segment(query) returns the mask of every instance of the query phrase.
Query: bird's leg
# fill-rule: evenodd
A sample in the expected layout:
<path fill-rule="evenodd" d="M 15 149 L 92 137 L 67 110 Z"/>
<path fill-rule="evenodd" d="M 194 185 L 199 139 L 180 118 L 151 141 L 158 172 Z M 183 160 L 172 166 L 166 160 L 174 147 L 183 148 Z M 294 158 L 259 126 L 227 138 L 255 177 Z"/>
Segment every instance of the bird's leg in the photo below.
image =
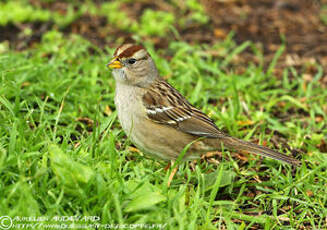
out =
<path fill-rule="evenodd" d="M 169 176 L 167 185 L 168 185 L 169 188 L 171 183 L 173 179 L 173 178 L 177 171 L 178 167 L 176 166 L 177 167 L 173 168 Z M 174 161 L 173 160 L 170 162 L 170 166 L 173 166 L 174 165 Z"/>

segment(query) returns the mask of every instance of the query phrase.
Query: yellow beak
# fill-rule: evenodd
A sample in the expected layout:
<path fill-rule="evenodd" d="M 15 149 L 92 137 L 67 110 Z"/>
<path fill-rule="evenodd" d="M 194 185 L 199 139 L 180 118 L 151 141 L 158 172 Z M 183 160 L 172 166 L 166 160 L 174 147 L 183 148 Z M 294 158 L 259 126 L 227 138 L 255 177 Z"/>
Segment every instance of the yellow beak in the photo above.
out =
<path fill-rule="evenodd" d="M 118 60 L 117 61 L 117 57 L 114 57 L 106 66 L 112 69 L 118 69 L 123 67 L 122 63 Z"/>

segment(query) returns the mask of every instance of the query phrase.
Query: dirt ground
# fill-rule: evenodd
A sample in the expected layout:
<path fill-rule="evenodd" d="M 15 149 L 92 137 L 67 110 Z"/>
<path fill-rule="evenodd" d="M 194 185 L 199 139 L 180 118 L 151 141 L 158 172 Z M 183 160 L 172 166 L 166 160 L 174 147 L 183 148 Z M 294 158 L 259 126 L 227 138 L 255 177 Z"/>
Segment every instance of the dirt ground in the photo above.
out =
<path fill-rule="evenodd" d="M 321 64 L 327 73 L 327 26 L 321 19 L 322 14 L 327 15 L 327 10 L 322 8 L 323 4 L 327 5 L 327 0 L 231 0 L 227 1 L 219 0 L 200 0 L 211 19 L 207 25 L 191 23 L 182 28 L 176 26 L 182 40 L 191 43 L 202 43 L 211 44 L 224 39 L 231 31 L 235 32 L 234 39 L 239 44 L 248 40 L 253 41 L 263 52 L 265 65 L 267 66 L 284 40 L 286 48 L 276 67 L 275 74 L 280 77 L 282 70 L 286 67 L 292 66 L 301 73 L 309 73 L 308 76 L 313 76 L 317 69 L 312 67 L 315 62 Z M 112 45 L 117 38 L 132 36 L 129 33 L 110 26 L 105 17 L 92 15 L 86 13 L 66 27 L 61 29 L 66 34 L 75 33 L 80 34 L 101 48 Z M 11 46 L 18 50 L 23 50 L 39 42 L 43 33 L 57 26 L 52 22 L 36 23 L 10 24 L 4 27 L 0 27 L 0 41 L 9 40 Z M 176 17 L 182 17 L 193 12 L 183 12 L 165 1 L 153 1 L 146 0 L 123 4 L 122 8 L 131 19 L 138 20 L 145 9 L 163 10 L 174 13 Z M 64 1 L 56 1 L 51 3 L 38 0 L 29 0 L 32 5 L 58 12 L 65 15 L 68 3 Z M 252 62 L 258 62 L 256 55 L 250 50 L 245 50 L 237 60 L 236 67 Z M 157 48 L 164 48 L 176 37 L 168 35 L 164 38 L 151 38 Z M 33 34 L 24 36 L 21 32 L 26 28 L 32 28 Z M 320 80 L 327 86 L 327 75 Z M 96 1 L 97 5 L 103 1 Z"/>
<path fill-rule="evenodd" d="M 327 15 L 327 12 L 321 9 L 322 5 L 327 1 L 301 0 L 259 0 L 253 1 L 249 0 L 235 1 L 221 1 L 201 0 L 205 7 L 213 22 L 216 31 L 216 35 L 223 35 L 231 30 L 235 31 L 235 40 L 239 43 L 249 40 L 261 44 L 264 53 L 264 57 L 267 63 L 271 61 L 275 53 L 282 43 L 285 38 L 286 49 L 283 55 L 279 61 L 277 67 L 280 70 L 288 66 L 292 66 L 299 70 L 306 71 L 310 71 L 310 68 L 304 69 L 314 63 L 320 63 L 327 71 L 327 27 L 320 18 L 323 14 Z"/>

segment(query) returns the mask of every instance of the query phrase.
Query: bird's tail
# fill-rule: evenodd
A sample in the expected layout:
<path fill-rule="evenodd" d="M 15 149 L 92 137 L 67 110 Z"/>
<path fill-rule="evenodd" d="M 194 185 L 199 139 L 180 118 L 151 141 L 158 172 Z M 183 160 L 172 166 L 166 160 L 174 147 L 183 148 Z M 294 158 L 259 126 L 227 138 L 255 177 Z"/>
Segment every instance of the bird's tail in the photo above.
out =
<path fill-rule="evenodd" d="M 257 145 L 253 143 L 244 141 L 233 137 L 227 136 L 222 138 L 225 139 L 222 141 L 227 148 L 236 150 L 241 151 L 245 151 L 253 154 L 260 155 L 267 157 L 285 162 L 292 165 L 296 166 L 300 164 L 300 163 L 301 162 L 294 158 L 280 153 L 276 151 L 263 146 Z"/>

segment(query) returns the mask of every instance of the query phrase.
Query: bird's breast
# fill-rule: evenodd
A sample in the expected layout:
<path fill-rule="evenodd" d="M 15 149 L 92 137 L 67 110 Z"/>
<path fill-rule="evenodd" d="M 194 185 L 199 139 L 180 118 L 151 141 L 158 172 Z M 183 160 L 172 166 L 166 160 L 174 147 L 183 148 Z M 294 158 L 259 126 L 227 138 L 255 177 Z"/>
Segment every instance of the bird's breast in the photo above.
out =
<path fill-rule="evenodd" d="M 142 93 L 140 88 L 122 84 L 117 84 L 116 88 L 115 99 L 115 103 L 119 119 L 122 127 L 127 135 L 130 136 L 137 123 L 141 122 L 145 115 L 145 109 L 142 103 L 141 96 L 142 98 Z"/>

